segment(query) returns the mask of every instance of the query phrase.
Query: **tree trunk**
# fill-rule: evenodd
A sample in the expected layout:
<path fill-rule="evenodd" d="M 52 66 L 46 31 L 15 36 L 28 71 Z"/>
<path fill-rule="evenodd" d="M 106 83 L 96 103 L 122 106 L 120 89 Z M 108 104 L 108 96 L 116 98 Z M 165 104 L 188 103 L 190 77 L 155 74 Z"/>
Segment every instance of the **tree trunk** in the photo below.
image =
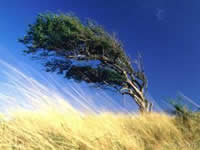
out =
<path fill-rule="evenodd" d="M 152 112 L 153 104 L 144 98 L 142 99 L 137 96 L 133 94 L 129 94 L 134 100 L 135 101 L 139 108 L 140 113 L 147 113 Z"/>
<path fill-rule="evenodd" d="M 129 94 L 135 101 L 138 105 L 139 106 L 139 110 L 141 113 L 150 112 L 152 111 L 153 104 L 145 98 L 144 91 L 143 92 L 142 88 L 138 88 L 131 80 L 127 79 L 127 83 L 132 87 L 127 94 Z"/>
<path fill-rule="evenodd" d="M 152 110 L 153 104 L 150 102 L 146 100 L 144 101 L 146 102 L 142 102 L 142 105 L 139 105 L 139 109 L 140 113 L 147 113 L 152 112 Z"/>
<path fill-rule="evenodd" d="M 127 79 L 126 83 L 128 84 L 128 87 L 123 88 L 126 89 L 126 92 L 121 93 L 123 94 L 127 94 L 131 96 L 137 104 L 139 107 L 140 114 L 141 113 L 147 113 L 152 111 L 153 104 L 145 98 L 144 91 L 144 89 L 145 85 L 141 85 L 139 86 L 134 83 L 134 81 L 130 80 L 128 77 L 127 73 L 124 70 L 124 75 L 125 75 Z"/>

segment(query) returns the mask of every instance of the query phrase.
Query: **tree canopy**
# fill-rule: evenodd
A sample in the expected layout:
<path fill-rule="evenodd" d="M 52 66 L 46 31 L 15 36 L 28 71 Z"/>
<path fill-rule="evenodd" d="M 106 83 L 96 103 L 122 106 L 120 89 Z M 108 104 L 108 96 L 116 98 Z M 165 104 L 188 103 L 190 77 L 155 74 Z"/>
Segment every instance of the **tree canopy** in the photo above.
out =
<path fill-rule="evenodd" d="M 146 109 L 148 111 L 150 104 L 146 99 L 144 94 L 147 87 L 147 80 L 143 68 L 141 57 L 138 57 L 135 68 L 131 62 L 131 59 L 127 56 L 122 44 L 116 37 L 116 36 L 105 31 L 103 27 L 88 19 L 84 24 L 78 17 L 70 14 L 65 14 L 45 13 L 37 15 L 35 22 L 29 25 L 26 35 L 22 38 L 18 40 L 25 45 L 27 49 L 24 52 L 28 54 L 32 54 L 43 60 L 47 72 L 56 72 L 64 75 L 64 77 L 78 81 L 84 81 L 88 83 L 93 83 L 99 86 L 104 86 L 113 87 L 123 94 L 131 95 L 142 111 Z"/>

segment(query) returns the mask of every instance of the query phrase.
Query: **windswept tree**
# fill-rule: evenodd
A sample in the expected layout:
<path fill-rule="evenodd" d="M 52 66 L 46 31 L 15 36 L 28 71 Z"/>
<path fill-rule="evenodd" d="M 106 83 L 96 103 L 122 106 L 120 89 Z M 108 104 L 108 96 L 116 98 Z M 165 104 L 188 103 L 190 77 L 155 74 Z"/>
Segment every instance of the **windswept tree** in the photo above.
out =
<path fill-rule="evenodd" d="M 32 24 L 30 24 L 26 35 L 22 38 L 18 40 L 25 45 L 27 49 L 24 52 L 42 59 L 47 72 L 56 72 L 64 75 L 64 77 L 78 81 L 84 81 L 91 84 L 103 87 L 109 87 L 115 89 L 122 94 L 126 94 L 132 97 L 133 99 L 139 107 L 140 112 L 150 112 L 152 109 L 152 103 L 145 98 L 145 94 L 147 87 L 147 79 L 144 71 L 141 56 L 132 63 L 130 59 L 126 54 L 121 42 L 112 34 L 106 32 L 103 28 L 92 21 L 86 21 L 86 23 L 82 23 L 76 16 L 69 14 L 63 14 L 45 13 L 37 15 L 36 21 Z"/>

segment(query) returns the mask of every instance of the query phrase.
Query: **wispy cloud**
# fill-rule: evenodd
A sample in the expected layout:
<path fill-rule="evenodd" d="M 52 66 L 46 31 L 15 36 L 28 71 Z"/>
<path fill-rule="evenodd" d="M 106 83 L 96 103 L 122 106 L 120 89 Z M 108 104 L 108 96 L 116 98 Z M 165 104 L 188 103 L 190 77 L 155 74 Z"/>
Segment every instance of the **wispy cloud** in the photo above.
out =
<path fill-rule="evenodd" d="M 157 8 L 156 10 L 156 14 L 155 15 L 158 21 L 164 21 L 165 19 L 165 10 L 160 8 Z"/>

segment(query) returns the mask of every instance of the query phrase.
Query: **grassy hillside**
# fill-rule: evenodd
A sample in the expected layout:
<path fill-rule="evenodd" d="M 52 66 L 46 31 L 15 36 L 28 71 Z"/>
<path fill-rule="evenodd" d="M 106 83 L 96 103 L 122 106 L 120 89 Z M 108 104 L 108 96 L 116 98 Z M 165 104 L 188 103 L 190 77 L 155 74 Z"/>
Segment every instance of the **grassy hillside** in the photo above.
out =
<path fill-rule="evenodd" d="M 10 119 L 6 119 L 3 115 L 1 118 L 0 129 L 0 150 L 196 150 L 200 149 L 200 123 L 199 125 L 200 117 L 196 114 L 188 115 L 177 117 L 171 117 L 167 115 L 155 113 L 143 115 L 129 115 L 105 113 L 99 115 L 89 114 L 85 115 L 74 112 L 63 113 L 61 112 L 49 109 L 49 110 L 33 112 L 29 111 L 23 111 L 13 112 Z"/>
<path fill-rule="evenodd" d="M 62 96 L 51 83 L 55 80 L 49 79 L 47 87 L 33 78 L 26 75 L 16 68 L 4 62 L 0 62 L 0 64 L 6 68 L 1 70 L 9 70 L 0 75 L 7 78 L 4 84 L 1 84 L 0 99 L 0 107 L 2 112 L 5 109 L 6 114 L 0 116 L 0 150 L 200 150 L 200 114 L 182 113 L 178 116 L 174 117 L 163 114 L 156 113 L 140 115 L 131 115 L 107 113 L 95 114 L 91 109 L 85 109 L 89 112 L 83 114 L 78 112 L 68 103 L 68 99 L 63 98 Z M 71 93 L 70 89 L 76 90 L 76 93 L 84 93 L 77 90 L 78 88 L 71 85 L 68 89 L 67 86 L 63 91 L 68 92 L 64 94 L 71 95 L 73 101 L 80 102 L 80 104 L 89 97 L 81 95 L 82 99 L 75 94 Z M 63 88 L 62 85 L 58 88 Z"/>

